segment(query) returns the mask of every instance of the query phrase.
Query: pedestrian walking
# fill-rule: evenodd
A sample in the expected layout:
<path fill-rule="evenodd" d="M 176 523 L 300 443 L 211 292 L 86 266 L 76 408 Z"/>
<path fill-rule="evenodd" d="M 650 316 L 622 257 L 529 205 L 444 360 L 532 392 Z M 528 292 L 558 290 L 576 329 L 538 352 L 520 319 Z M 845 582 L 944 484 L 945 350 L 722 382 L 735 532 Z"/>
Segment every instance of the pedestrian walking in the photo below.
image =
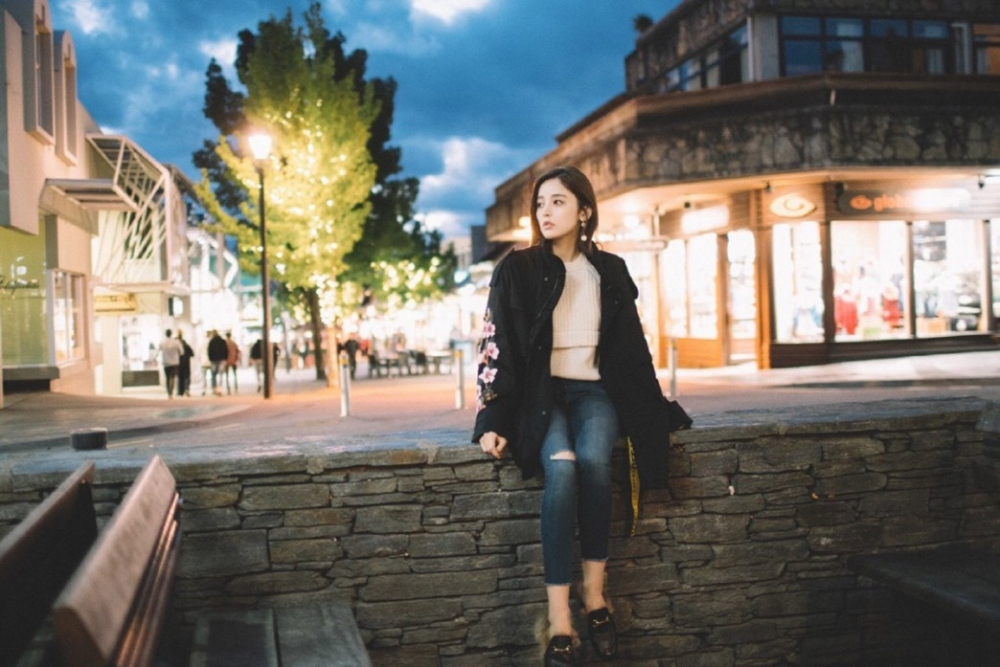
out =
<path fill-rule="evenodd" d="M 238 385 L 237 372 L 241 356 L 240 350 L 237 344 L 233 338 L 231 332 L 227 332 L 225 340 L 227 347 L 226 374 L 226 382 L 227 394 L 231 394 L 230 385 L 230 373 L 232 376 L 232 387 L 238 394 Z"/>
<path fill-rule="evenodd" d="M 680 406 L 662 396 L 635 303 L 638 292 L 622 258 L 597 248 L 593 240 L 598 224 L 596 197 L 589 179 L 575 167 L 560 167 L 544 173 L 534 184 L 531 205 L 532 246 L 509 253 L 494 269 L 480 344 L 477 413 L 472 441 L 496 459 L 510 452 L 526 479 L 541 473 L 544 479 L 541 520 L 544 581 L 548 605 L 542 640 L 546 667 L 576 666 L 578 642 L 570 609 L 575 532 L 579 530 L 582 582 L 577 589 L 593 651 L 602 658 L 612 658 L 618 649 L 618 634 L 605 586 L 612 507 L 611 453 L 620 432 L 629 436 L 643 489 L 666 487 L 670 432 L 690 426 L 691 420 Z"/>
<path fill-rule="evenodd" d="M 178 374 L 178 370 L 181 362 L 182 347 L 178 341 L 172 337 L 172 331 L 167 329 L 163 340 L 160 344 L 159 349 L 165 377 L 165 381 L 168 398 L 172 399 Z"/>
<path fill-rule="evenodd" d="M 181 347 L 180 361 L 178 369 L 177 388 L 177 396 L 190 396 L 191 372 L 191 360 L 195 354 L 193 348 L 184 340 L 182 330 L 177 330 L 177 340 Z"/>
<path fill-rule="evenodd" d="M 220 375 L 226 372 L 226 365 L 229 353 L 228 347 L 225 341 L 219 334 L 217 330 L 213 330 L 210 334 L 210 339 L 207 346 L 207 351 L 211 369 L 211 381 L 213 394 L 217 396 L 222 396 L 220 380 Z"/>
<path fill-rule="evenodd" d="M 255 369 L 257 385 L 257 392 L 261 392 L 262 388 L 263 359 L 262 350 L 262 340 L 258 338 L 251 347 L 250 354 L 250 359 Z"/>

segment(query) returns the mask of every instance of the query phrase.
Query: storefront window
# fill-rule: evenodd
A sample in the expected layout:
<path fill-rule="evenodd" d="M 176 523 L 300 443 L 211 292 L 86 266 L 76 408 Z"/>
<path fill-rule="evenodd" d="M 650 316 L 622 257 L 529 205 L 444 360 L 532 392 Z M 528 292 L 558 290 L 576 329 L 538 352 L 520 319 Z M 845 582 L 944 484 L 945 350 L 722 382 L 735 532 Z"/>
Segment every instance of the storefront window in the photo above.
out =
<path fill-rule="evenodd" d="M 819 223 L 811 222 L 778 224 L 773 227 L 773 249 L 774 303 L 776 328 L 775 339 L 779 342 L 823 342 L 822 261 L 820 247 Z"/>
<path fill-rule="evenodd" d="M 715 339 L 719 337 L 718 325 L 717 288 L 718 243 L 715 233 L 709 233 L 691 238 L 688 242 L 688 266 L 687 279 L 690 297 L 689 319 L 690 325 L 690 337 L 694 338 Z"/>
<path fill-rule="evenodd" d="M 832 222 L 831 227 L 831 246 L 834 271 L 834 304 L 837 341 L 902 337 L 906 335 L 906 223 L 901 221 L 865 222 Z"/>
<path fill-rule="evenodd" d="M 622 252 L 621 256 L 625 261 L 631 276 L 638 290 L 637 308 L 643 323 L 644 332 L 647 338 L 647 343 L 652 346 L 652 338 L 658 335 L 658 326 L 656 321 L 657 313 L 655 276 L 653 270 L 654 254 L 646 252 Z"/>
<path fill-rule="evenodd" d="M 83 358 L 83 317 L 82 313 L 83 293 L 83 276 L 56 270 L 53 274 L 53 327 L 56 362 L 63 363 Z"/>
<path fill-rule="evenodd" d="M 730 337 L 734 340 L 754 340 L 756 335 L 755 245 L 754 234 L 750 231 L 742 230 L 729 233 L 728 239 Z"/>
<path fill-rule="evenodd" d="M 942 222 L 919 221 L 913 223 L 913 239 L 915 310 L 917 321 L 917 335 L 921 337 L 947 335 L 957 332 L 976 331 L 980 325 L 982 310 L 981 306 L 983 249 L 982 222 L 973 220 L 951 220 Z"/>
<path fill-rule="evenodd" d="M 991 267 L 992 281 L 993 305 L 992 305 L 994 317 L 1000 319 L 1000 219 L 994 219 L 989 222 L 989 226 L 991 237 Z"/>
<path fill-rule="evenodd" d="M 45 284 L 45 244 L 43 235 L 31 235 L 0 228 L 0 320 L 3 324 L 2 341 L 4 366 L 41 365 L 49 363 L 48 350 L 48 329 L 46 319 Z"/>
<path fill-rule="evenodd" d="M 661 255 L 661 261 L 660 272 L 662 284 L 662 293 L 666 301 L 665 308 L 667 315 L 666 334 L 671 337 L 678 338 L 688 337 L 687 277 L 685 244 L 684 240 L 671 240 Z"/>

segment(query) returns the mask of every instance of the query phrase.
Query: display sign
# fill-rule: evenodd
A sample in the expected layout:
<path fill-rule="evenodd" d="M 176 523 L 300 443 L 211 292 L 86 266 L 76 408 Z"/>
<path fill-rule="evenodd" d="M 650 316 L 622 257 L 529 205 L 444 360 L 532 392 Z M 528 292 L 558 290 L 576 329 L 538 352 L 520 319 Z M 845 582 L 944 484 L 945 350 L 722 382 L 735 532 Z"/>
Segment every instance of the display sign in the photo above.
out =
<path fill-rule="evenodd" d="M 905 190 L 875 190 L 845 191 L 837 197 L 837 208 L 844 213 L 859 215 L 871 214 L 888 215 L 896 215 L 906 217 L 935 212 L 958 212 L 969 208 L 972 198 L 968 190 L 961 188 L 925 188 Z"/>
<path fill-rule="evenodd" d="M 94 312 L 99 315 L 104 314 L 128 314 L 137 312 L 137 299 L 135 294 L 129 293 L 124 294 L 98 294 L 94 296 Z"/>

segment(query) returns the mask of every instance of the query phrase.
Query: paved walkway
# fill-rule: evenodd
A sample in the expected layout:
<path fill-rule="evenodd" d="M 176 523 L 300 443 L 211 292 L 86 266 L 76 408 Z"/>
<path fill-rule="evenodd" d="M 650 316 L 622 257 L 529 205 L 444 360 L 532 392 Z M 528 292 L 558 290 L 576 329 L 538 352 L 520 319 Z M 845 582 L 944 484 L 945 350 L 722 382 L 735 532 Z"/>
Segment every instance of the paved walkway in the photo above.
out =
<path fill-rule="evenodd" d="M 163 388 L 132 389 L 115 396 L 85 396 L 56 393 L 14 393 L 5 395 L 5 408 L 0 411 L 0 454 L 31 448 L 66 445 L 73 430 L 98 424 L 118 439 L 197 427 L 263 405 L 252 370 L 244 368 L 239 377 L 241 393 L 218 397 L 201 395 L 201 384 L 194 385 L 191 398 L 166 399 Z M 674 380 L 682 397 L 691 395 L 698 387 L 706 389 L 800 388 L 805 389 L 835 387 L 1000 385 L 1000 351 L 921 356 L 764 371 L 746 365 L 717 369 L 680 369 L 673 379 L 669 370 L 660 370 L 661 381 L 667 391 Z M 328 415 L 339 415 L 340 388 L 315 379 L 314 369 L 278 369 L 274 396 L 268 405 L 293 415 L 297 404 L 320 404 Z M 418 401 L 433 389 L 439 397 L 453 395 L 457 377 L 452 375 L 369 379 L 360 375 L 352 391 L 358 394 L 381 395 L 385 401 Z M 474 399 L 475 369 L 469 364 L 465 372 L 466 403 L 470 407 Z M 369 419 L 369 423 L 396 418 L 391 409 Z M 467 415 L 459 415 L 463 428 L 472 425 Z"/>

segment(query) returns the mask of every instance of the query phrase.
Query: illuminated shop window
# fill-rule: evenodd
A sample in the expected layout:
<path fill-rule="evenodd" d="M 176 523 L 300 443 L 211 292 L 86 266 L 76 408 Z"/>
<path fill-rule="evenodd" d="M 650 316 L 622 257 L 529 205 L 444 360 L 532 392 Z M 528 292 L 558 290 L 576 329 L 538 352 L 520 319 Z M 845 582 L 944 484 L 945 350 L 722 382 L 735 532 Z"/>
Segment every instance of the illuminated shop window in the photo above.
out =
<path fill-rule="evenodd" d="M 42 365 L 48 363 L 48 329 L 46 317 L 45 244 L 43 235 L 30 235 L 11 230 L 0 228 L 0 321 L 3 327 L 2 346 L 2 359 L 5 367 L 12 366 Z"/>
<path fill-rule="evenodd" d="M 667 315 L 666 334 L 671 337 L 678 338 L 688 337 L 688 315 L 686 252 L 686 243 L 682 240 L 676 239 L 670 241 L 661 256 L 660 274 L 662 285 L 662 290 L 666 303 L 665 311 Z"/>
<path fill-rule="evenodd" d="M 973 28 L 973 33 L 975 60 L 975 73 L 982 74 L 1000 75 L 1000 24 L 975 24 Z"/>
<path fill-rule="evenodd" d="M 53 274 L 53 327 L 56 363 L 65 363 L 80 359 L 84 357 L 82 328 L 83 324 L 82 308 L 83 298 L 83 276 L 56 270 Z"/>
<path fill-rule="evenodd" d="M 982 222 L 973 220 L 951 220 L 947 221 L 918 221 L 913 223 L 913 265 L 917 337 L 951 335 L 957 332 L 978 331 L 982 317 L 982 269 L 984 248 Z"/>
<path fill-rule="evenodd" d="M 728 233 L 729 300 L 730 332 L 731 341 L 756 340 L 756 315 L 755 258 L 754 233 L 745 229 Z"/>
<path fill-rule="evenodd" d="M 831 243 L 834 285 L 835 337 L 836 341 L 845 341 L 905 337 L 907 317 L 906 250 L 907 237 L 905 221 L 872 222 L 831 222 Z"/>
<path fill-rule="evenodd" d="M 688 242 L 687 280 L 689 297 L 689 334 L 690 338 L 717 339 L 719 334 L 718 329 L 717 285 L 718 245 L 716 234 L 710 233 L 691 238 Z"/>
<path fill-rule="evenodd" d="M 995 219 L 990 221 L 989 226 L 991 237 L 991 268 L 992 282 L 993 302 L 992 306 L 993 312 L 995 318 L 1000 318 L 1000 219 Z"/>
<path fill-rule="evenodd" d="M 778 224 L 773 227 L 773 274 L 774 282 L 775 340 L 779 342 L 798 343 L 823 341 L 822 262 L 820 244 L 819 224 L 812 221 Z"/>

